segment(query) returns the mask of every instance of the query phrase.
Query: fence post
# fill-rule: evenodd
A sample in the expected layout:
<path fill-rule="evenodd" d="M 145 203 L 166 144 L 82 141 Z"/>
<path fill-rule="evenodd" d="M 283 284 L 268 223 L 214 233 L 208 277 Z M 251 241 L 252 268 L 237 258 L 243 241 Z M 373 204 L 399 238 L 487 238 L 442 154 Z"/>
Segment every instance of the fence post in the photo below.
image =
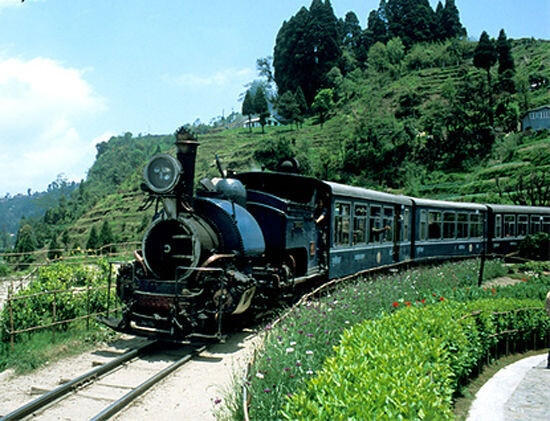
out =
<path fill-rule="evenodd" d="M 10 328 L 10 333 L 9 331 L 10 337 L 11 350 L 13 353 L 14 349 L 14 332 L 13 309 L 13 305 L 12 303 L 13 299 L 12 294 L 13 296 L 13 279 L 8 287 L 8 306 L 9 310 Z"/>
<path fill-rule="evenodd" d="M 86 316 L 87 314 L 86 321 L 86 330 L 89 330 L 90 309 L 90 280 L 91 276 L 87 278 L 86 291 Z"/>
<path fill-rule="evenodd" d="M 53 295 L 52 308 L 53 306 L 52 313 L 52 322 L 55 323 L 56 321 L 56 294 L 54 291 Z M 52 342 L 55 342 L 55 335 L 56 325 L 52 326 Z"/>
<path fill-rule="evenodd" d="M 110 261 L 109 264 L 108 284 L 107 297 L 107 311 L 106 315 L 107 319 L 109 317 L 110 309 L 110 296 L 112 277 L 111 273 L 112 275 L 113 262 Z"/>

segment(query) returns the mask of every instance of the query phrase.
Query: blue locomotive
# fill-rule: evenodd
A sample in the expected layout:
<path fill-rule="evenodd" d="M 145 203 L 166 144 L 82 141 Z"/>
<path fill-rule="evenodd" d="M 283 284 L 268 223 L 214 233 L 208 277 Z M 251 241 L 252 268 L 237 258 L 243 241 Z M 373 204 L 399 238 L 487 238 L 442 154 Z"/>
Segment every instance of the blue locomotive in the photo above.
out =
<path fill-rule="evenodd" d="M 179 340 L 199 338 L 221 339 L 226 319 L 272 307 L 284 296 L 292 296 L 296 285 L 347 276 L 367 269 L 421 260 L 509 253 L 517 248 L 520 240 L 528 234 L 542 231 L 550 233 L 550 207 L 485 205 L 420 199 L 327 182 L 286 172 L 248 172 L 199 182 L 200 187 L 194 192 L 194 169 L 198 141 L 183 129 L 176 133 L 177 158 L 167 154 L 155 155 L 144 168 L 145 183 L 141 188 L 163 205 L 144 234 L 141 250 L 135 252 L 135 261 L 121 268 L 117 280 L 117 293 L 124 306 L 122 318 L 102 320 L 114 329 L 139 335 Z"/>

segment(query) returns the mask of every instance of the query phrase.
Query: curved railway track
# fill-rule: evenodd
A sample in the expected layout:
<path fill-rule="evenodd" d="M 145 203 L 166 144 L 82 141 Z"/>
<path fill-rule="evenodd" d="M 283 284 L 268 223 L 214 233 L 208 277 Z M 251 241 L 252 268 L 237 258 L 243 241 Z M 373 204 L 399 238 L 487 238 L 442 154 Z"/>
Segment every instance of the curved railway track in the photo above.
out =
<path fill-rule="evenodd" d="M 166 345 L 162 347 L 158 342 L 150 342 L 138 348 L 131 350 L 116 358 L 81 375 L 42 395 L 38 398 L 7 414 L 0 419 L 2 421 L 26 419 L 25 417 L 39 417 L 45 419 L 77 419 L 104 420 L 112 417 L 153 386 L 206 349 L 207 345 L 184 345 L 177 347 Z"/>

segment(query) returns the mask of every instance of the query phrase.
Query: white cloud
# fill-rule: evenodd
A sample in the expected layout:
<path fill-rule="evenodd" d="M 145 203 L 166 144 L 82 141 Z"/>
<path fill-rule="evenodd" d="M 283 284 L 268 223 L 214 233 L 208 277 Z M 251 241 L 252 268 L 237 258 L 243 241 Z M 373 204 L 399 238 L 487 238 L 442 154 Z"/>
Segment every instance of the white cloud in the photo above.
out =
<path fill-rule="evenodd" d="M 176 77 L 175 80 L 176 84 L 183 87 L 193 88 L 216 87 L 235 85 L 242 85 L 242 84 L 250 81 L 254 76 L 254 71 L 249 68 L 236 69 L 234 68 L 228 68 L 209 75 L 189 73 L 184 73 Z"/>
<path fill-rule="evenodd" d="M 0 60 L 0 150 L 0 194 L 24 192 L 28 188 L 35 190 L 42 190 L 62 172 L 72 179 L 78 180 L 84 177 L 84 173 L 95 155 L 90 140 L 83 139 L 78 129 L 80 122 L 91 114 L 99 112 L 106 108 L 105 101 L 94 93 L 81 70 L 67 67 L 53 60 L 45 58 L 37 58 L 27 61 L 12 58 Z"/>
<path fill-rule="evenodd" d="M 13 7 L 21 5 L 21 0 L 0 0 L 0 10 L 4 8 Z"/>

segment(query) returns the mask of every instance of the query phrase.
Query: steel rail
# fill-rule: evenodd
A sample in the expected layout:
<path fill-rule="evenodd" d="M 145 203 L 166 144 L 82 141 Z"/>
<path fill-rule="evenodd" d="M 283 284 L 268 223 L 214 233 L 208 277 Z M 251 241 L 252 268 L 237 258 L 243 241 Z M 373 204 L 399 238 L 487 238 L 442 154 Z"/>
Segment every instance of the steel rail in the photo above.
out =
<path fill-rule="evenodd" d="M 114 402 L 108 407 L 91 419 L 91 421 L 97 421 L 106 420 L 113 416 L 154 385 L 159 382 L 174 371 L 187 362 L 196 355 L 204 351 L 207 347 L 206 345 L 202 345 L 164 369 L 148 379 L 118 400 Z"/>
<path fill-rule="evenodd" d="M 63 396 L 69 393 L 83 384 L 108 372 L 113 370 L 128 361 L 143 353 L 147 350 L 155 346 L 158 342 L 149 342 L 116 358 L 113 360 L 98 367 L 42 395 L 38 398 L 11 412 L 0 418 L 1 421 L 18 420 L 29 415 L 38 410 L 43 408 Z"/>

